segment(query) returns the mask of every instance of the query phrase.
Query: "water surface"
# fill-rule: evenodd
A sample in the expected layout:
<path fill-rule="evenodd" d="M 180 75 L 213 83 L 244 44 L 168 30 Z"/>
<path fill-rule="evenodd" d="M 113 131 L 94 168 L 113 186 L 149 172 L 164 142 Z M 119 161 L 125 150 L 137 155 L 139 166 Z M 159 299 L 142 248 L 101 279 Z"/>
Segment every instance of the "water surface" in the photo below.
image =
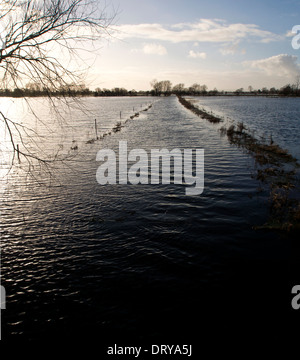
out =
<path fill-rule="evenodd" d="M 253 226 L 265 223 L 268 217 L 267 192 L 256 192 L 260 184 L 252 177 L 255 165 L 253 159 L 221 137 L 216 126 L 196 116 L 181 106 L 176 97 L 162 98 L 87 98 L 86 107 L 94 112 L 84 115 L 74 107 L 70 108 L 62 131 L 58 131 L 48 109 L 36 107 L 50 126 L 52 136 L 41 143 L 46 154 L 60 147 L 63 154 L 74 153 L 70 149 L 75 140 L 78 145 L 75 157 L 68 161 L 59 163 L 49 170 L 54 175 L 49 182 L 49 173 L 31 169 L 45 185 L 37 185 L 31 174 L 25 177 L 22 164 L 13 169 L 2 181 L 1 208 L 2 283 L 7 290 L 7 308 L 2 316 L 2 337 L 8 341 L 52 339 L 81 339 L 114 343 L 118 340 L 130 339 L 132 344 L 157 340 L 189 343 L 198 339 L 200 331 L 203 339 L 224 334 L 229 322 L 235 326 L 234 335 L 238 336 L 250 326 L 260 324 L 257 333 L 276 329 L 278 318 L 287 319 L 290 313 L 288 264 L 290 259 L 291 239 L 289 235 L 268 231 L 256 231 Z M 196 196 L 185 196 L 185 185 L 99 185 L 96 180 L 96 153 L 101 148 L 118 150 L 119 140 L 127 140 L 129 149 L 143 148 L 149 153 L 151 149 L 203 148 L 205 155 L 205 185 L 203 194 Z M 86 143 L 94 136 L 94 118 L 97 113 L 102 133 L 108 133 L 120 119 L 120 110 L 124 126 L 120 132 L 113 133 L 91 144 Z M 132 120 L 128 117 L 145 107 L 152 102 L 152 108 Z M 198 102 L 219 111 L 211 99 L 203 99 Z M 279 295 L 270 305 L 269 296 L 275 285 Z M 278 317 L 272 318 L 276 307 Z"/>

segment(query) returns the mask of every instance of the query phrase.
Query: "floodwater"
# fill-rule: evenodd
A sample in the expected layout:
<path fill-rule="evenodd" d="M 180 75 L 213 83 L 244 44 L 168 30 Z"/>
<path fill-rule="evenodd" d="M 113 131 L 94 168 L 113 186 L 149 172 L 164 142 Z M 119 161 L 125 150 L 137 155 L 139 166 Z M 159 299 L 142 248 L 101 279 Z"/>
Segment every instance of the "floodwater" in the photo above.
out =
<path fill-rule="evenodd" d="M 192 97 L 198 107 L 203 107 L 208 111 L 212 111 L 222 117 L 226 123 L 233 123 L 242 122 L 254 136 L 267 141 L 272 137 L 275 142 L 283 148 L 288 150 L 293 156 L 300 160 L 300 148 L 299 144 L 300 132 L 300 98 L 260 97 L 243 96 L 235 97 L 229 97 L 223 96 L 221 97 Z"/>
<path fill-rule="evenodd" d="M 43 158 L 54 158 L 62 160 L 46 165 L 15 158 L 15 166 L 10 168 L 9 134 L 5 133 L 5 140 L 2 144 L 1 215 L 1 283 L 6 289 L 6 310 L 2 311 L 2 339 L 7 342 L 78 339 L 98 343 L 99 353 L 104 351 L 104 344 L 130 340 L 130 344 L 149 343 L 192 343 L 225 336 L 230 323 L 232 337 L 241 338 L 254 326 L 256 341 L 265 333 L 277 332 L 280 321 L 290 322 L 291 281 L 290 267 L 292 235 L 265 230 L 254 230 L 254 226 L 264 224 L 268 218 L 268 194 L 254 178 L 255 164 L 252 157 L 228 142 L 218 131 L 219 125 L 211 124 L 183 108 L 174 96 L 166 98 L 82 98 L 86 110 L 82 112 L 74 102 L 68 106 L 56 104 L 59 113 L 53 112 L 45 99 L 31 99 L 34 117 L 23 99 L 4 100 L 9 116 L 34 130 L 23 137 L 23 142 L 31 152 Z M 204 190 L 201 195 L 189 196 L 185 194 L 186 184 L 101 185 L 96 182 L 97 167 L 96 154 L 100 149 L 109 148 L 117 153 L 120 140 L 127 141 L 128 150 L 143 149 L 150 154 L 150 149 L 204 149 Z M 300 107 L 297 99 L 224 99 L 202 98 L 197 100 L 200 106 L 223 115 L 226 122 L 241 121 L 254 130 L 268 131 L 272 121 L 272 137 L 298 157 Z M 124 125 L 120 131 L 112 132 L 113 127 L 120 121 Z M 88 141 L 96 138 L 95 118 L 98 136 L 107 135 L 97 141 Z M 151 105 L 149 111 L 141 111 Z M 130 119 L 138 111 L 140 115 Z"/>

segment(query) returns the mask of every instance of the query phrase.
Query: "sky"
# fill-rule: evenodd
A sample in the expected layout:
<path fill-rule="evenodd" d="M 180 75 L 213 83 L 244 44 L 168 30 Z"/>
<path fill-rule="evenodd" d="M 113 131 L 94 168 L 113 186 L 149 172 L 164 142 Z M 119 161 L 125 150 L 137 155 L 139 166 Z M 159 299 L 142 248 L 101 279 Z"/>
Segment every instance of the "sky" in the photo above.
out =
<path fill-rule="evenodd" d="M 103 41 L 90 70 L 87 85 L 91 88 L 104 88 L 123 87 L 129 90 L 151 90 L 150 82 L 154 79 L 171 81 L 173 85 L 184 83 L 186 87 L 196 83 L 207 85 L 209 90 L 234 90 L 241 88 L 247 90 L 250 85 L 254 89 L 275 87 L 279 88 L 289 83 L 293 84 L 300 73 L 300 49 L 293 48 L 292 40 L 298 32 L 291 33 L 294 26 L 300 24 L 300 1 L 288 0 L 221 0 L 147 0 L 106 0 L 107 7 L 116 9 L 116 14 L 109 39 Z"/>

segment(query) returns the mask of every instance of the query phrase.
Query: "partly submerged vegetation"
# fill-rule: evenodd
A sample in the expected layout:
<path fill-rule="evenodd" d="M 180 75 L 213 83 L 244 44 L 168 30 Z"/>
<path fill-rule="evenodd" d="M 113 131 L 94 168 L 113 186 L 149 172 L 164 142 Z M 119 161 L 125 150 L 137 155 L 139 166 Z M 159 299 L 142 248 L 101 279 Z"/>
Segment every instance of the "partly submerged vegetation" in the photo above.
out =
<path fill-rule="evenodd" d="M 257 165 L 256 170 L 255 178 L 267 186 L 269 193 L 269 200 L 270 216 L 266 224 L 256 229 L 268 228 L 289 231 L 300 231 L 300 207 L 299 194 L 295 194 L 294 190 L 297 186 L 298 182 L 297 173 L 296 169 L 300 167 L 297 161 L 287 150 L 283 149 L 273 141 L 272 136 L 268 141 L 264 140 L 259 140 L 249 133 L 243 123 L 238 123 L 237 126 L 231 124 L 228 129 L 224 125 L 220 130 L 222 135 L 226 135 L 230 143 L 242 148 L 249 152 L 254 158 Z"/>
<path fill-rule="evenodd" d="M 183 106 L 191 111 L 197 115 L 202 118 L 204 118 L 210 122 L 214 123 L 218 123 L 222 121 L 222 119 L 212 114 L 210 114 L 203 110 L 201 110 L 197 107 L 191 104 L 191 102 L 182 97 L 178 95 L 177 96 L 179 101 Z"/>
<path fill-rule="evenodd" d="M 229 142 L 243 149 L 249 153 L 254 157 L 256 164 L 256 174 L 253 176 L 259 181 L 266 186 L 269 193 L 269 203 L 270 215 L 268 221 L 264 225 L 254 227 L 257 229 L 262 229 L 266 228 L 287 231 L 300 231 L 300 204 L 299 195 L 295 190 L 299 182 L 297 175 L 297 170 L 300 166 L 296 159 L 286 150 L 275 144 L 272 138 L 267 139 L 258 139 L 248 130 L 244 124 L 240 122 L 236 125 L 231 124 L 228 128 L 225 125 L 220 128 L 221 135 L 227 136 Z M 219 123 L 224 120 L 216 116 L 198 108 L 189 101 L 178 95 L 179 102 L 185 107 L 200 117 L 205 119 L 213 123 Z"/>
<path fill-rule="evenodd" d="M 100 140 L 107 136 L 113 134 L 111 133 L 116 133 L 120 131 L 124 127 L 127 122 L 128 121 L 133 119 L 139 117 L 141 112 L 145 112 L 152 108 L 152 104 L 149 104 L 147 107 L 138 112 L 136 112 L 128 118 L 123 122 L 122 121 L 118 121 L 112 129 L 112 130 L 102 134 L 101 136 L 98 136 L 96 119 L 95 122 L 95 129 L 96 137 L 88 140 L 86 143 L 89 144 L 93 144 L 95 141 Z M 120 113 L 120 118 L 121 116 L 121 111 Z M 76 151 L 78 148 L 77 146 Z"/>

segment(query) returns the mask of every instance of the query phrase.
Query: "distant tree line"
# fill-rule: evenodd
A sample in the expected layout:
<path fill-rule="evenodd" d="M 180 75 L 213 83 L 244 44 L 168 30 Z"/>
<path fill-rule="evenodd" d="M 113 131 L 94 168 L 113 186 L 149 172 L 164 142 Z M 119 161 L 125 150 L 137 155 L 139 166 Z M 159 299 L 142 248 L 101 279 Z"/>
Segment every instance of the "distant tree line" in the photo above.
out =
<path fill-rule="evenodd" d="M 61 86 L 58 88 L 53 89 L 41 86 L 40 84 L 34 83 L 29 83 L 23 88 L 20 87 L 12 89 L 0 89 L 0 96 L 23 97 L 28 97 L 51 96 L 61 96 L 90 95 L 90 90 L 82 84 L 76 85 L 72 84 L 68 86 Z"/>
<path fill-rule="evenodd" d="M 249 86 L 247 90 L 240 88 L 234 91 L 220 91 L 215 88 L 212 90 L 208 90 L 208 87 L 204 84 L 202 85 L 195 83 L 188 87 L 181 83 L 172 86 L 172 83 L 168 80 L 159 81 L 155 80 L 151 81 L 152 90 L 144 91 L 128 90 L 122 87 L 117 87 L 110 89 L 102 88 L 96 88 L 95 90 L 91 90 L 83 84 L 73 84 L 62 86 L 59 88 L 51 89 L 33 82 L 26 85 L 25 88 L 5 89 L 0 89 L 0 96 L 5 97 L 28 97 L 51 96 L 99 96 L 103 97 L 114 96 L 169 96 L 172 94 L 183 96 L 183 95 L 206 96 L 283 96 L 289 96 L 300 97 L 300 77 L 298 77 L 295 84 L 288 84 L 278 89 L 273 87 L 269 89 L 263 87 L 262 89 L 254 90 L 252 86 Z"/>
<path fill-rule="evenodd" d="M 38 84 L 34 83 L 28 83 L 25 88 L 5 89 L 0 89 L 0 96 L 5 97 L 29 97 L 52 96 L 147 96 L 151 95 L 150 91 L 137 91 L 133 89 L 129 91 L 124 88 L 117 88 L 110 89 L 102 88 L 104 89 L 96 88 L 94 91 L 90 89 L 83 84 L 76 85 L 74 84 L 68 85 L 55 89 L 45 88 Z"/>
<path fill-rule="evenodd" d="M 117 87 L 110 89 L 102 88 L 104 89 L 97 88 L 91 94 L 95 96 L 148 96 L 150 95 L 150 91 L 136 91 L 135 89 L 129 90 L 126 89 L 122 87 L 121 88 Z"/>
<path fill-rule="evenodd" d="M 274 87 L 269 88 L 263 87 L 262 89 L 254 90 L 252 86 L 248 86 L 248 91 L 246 91 L 242 88 L 238 89 L 233 93 L 236 95 L 259 95 L 280 96 L 294 96 L 299 97 L 300 95 L 300 78 L 298 79 L 297 77 L 296 83 L 291 85 L 292 84 L 288 84 L 278 89 Z"/>
<path fill-rule="evenodd" d="M 213 96 L 231 95 L 234 96 L 257 96 L 261 95 L 266 96 L 300 96 L 300 76 L 297 76 L 295 84 L 288 84 L 278 89 L 274 87 L 270 88 L 263 87 L 262 89 L 254 90 L 252 86 L 248 86 L 248 90 L 244 90 L 244 88 L 240 88 L 234 91 L 220 91 L 215 88 L 212 90 L 208 90 L 208 88 L 205 84 L 201 85 L 197 83 L 192 84 L 191 86 L 187 87 L 182 83 L 177 84 L 173 86 L 171 82 L 167 80 L 161 81 L 154 80 L 150 83 L 152 87 L 151 95 L 161 96 L 162 95 L 167 96 L 173 94 L 180 95 Z"/>

